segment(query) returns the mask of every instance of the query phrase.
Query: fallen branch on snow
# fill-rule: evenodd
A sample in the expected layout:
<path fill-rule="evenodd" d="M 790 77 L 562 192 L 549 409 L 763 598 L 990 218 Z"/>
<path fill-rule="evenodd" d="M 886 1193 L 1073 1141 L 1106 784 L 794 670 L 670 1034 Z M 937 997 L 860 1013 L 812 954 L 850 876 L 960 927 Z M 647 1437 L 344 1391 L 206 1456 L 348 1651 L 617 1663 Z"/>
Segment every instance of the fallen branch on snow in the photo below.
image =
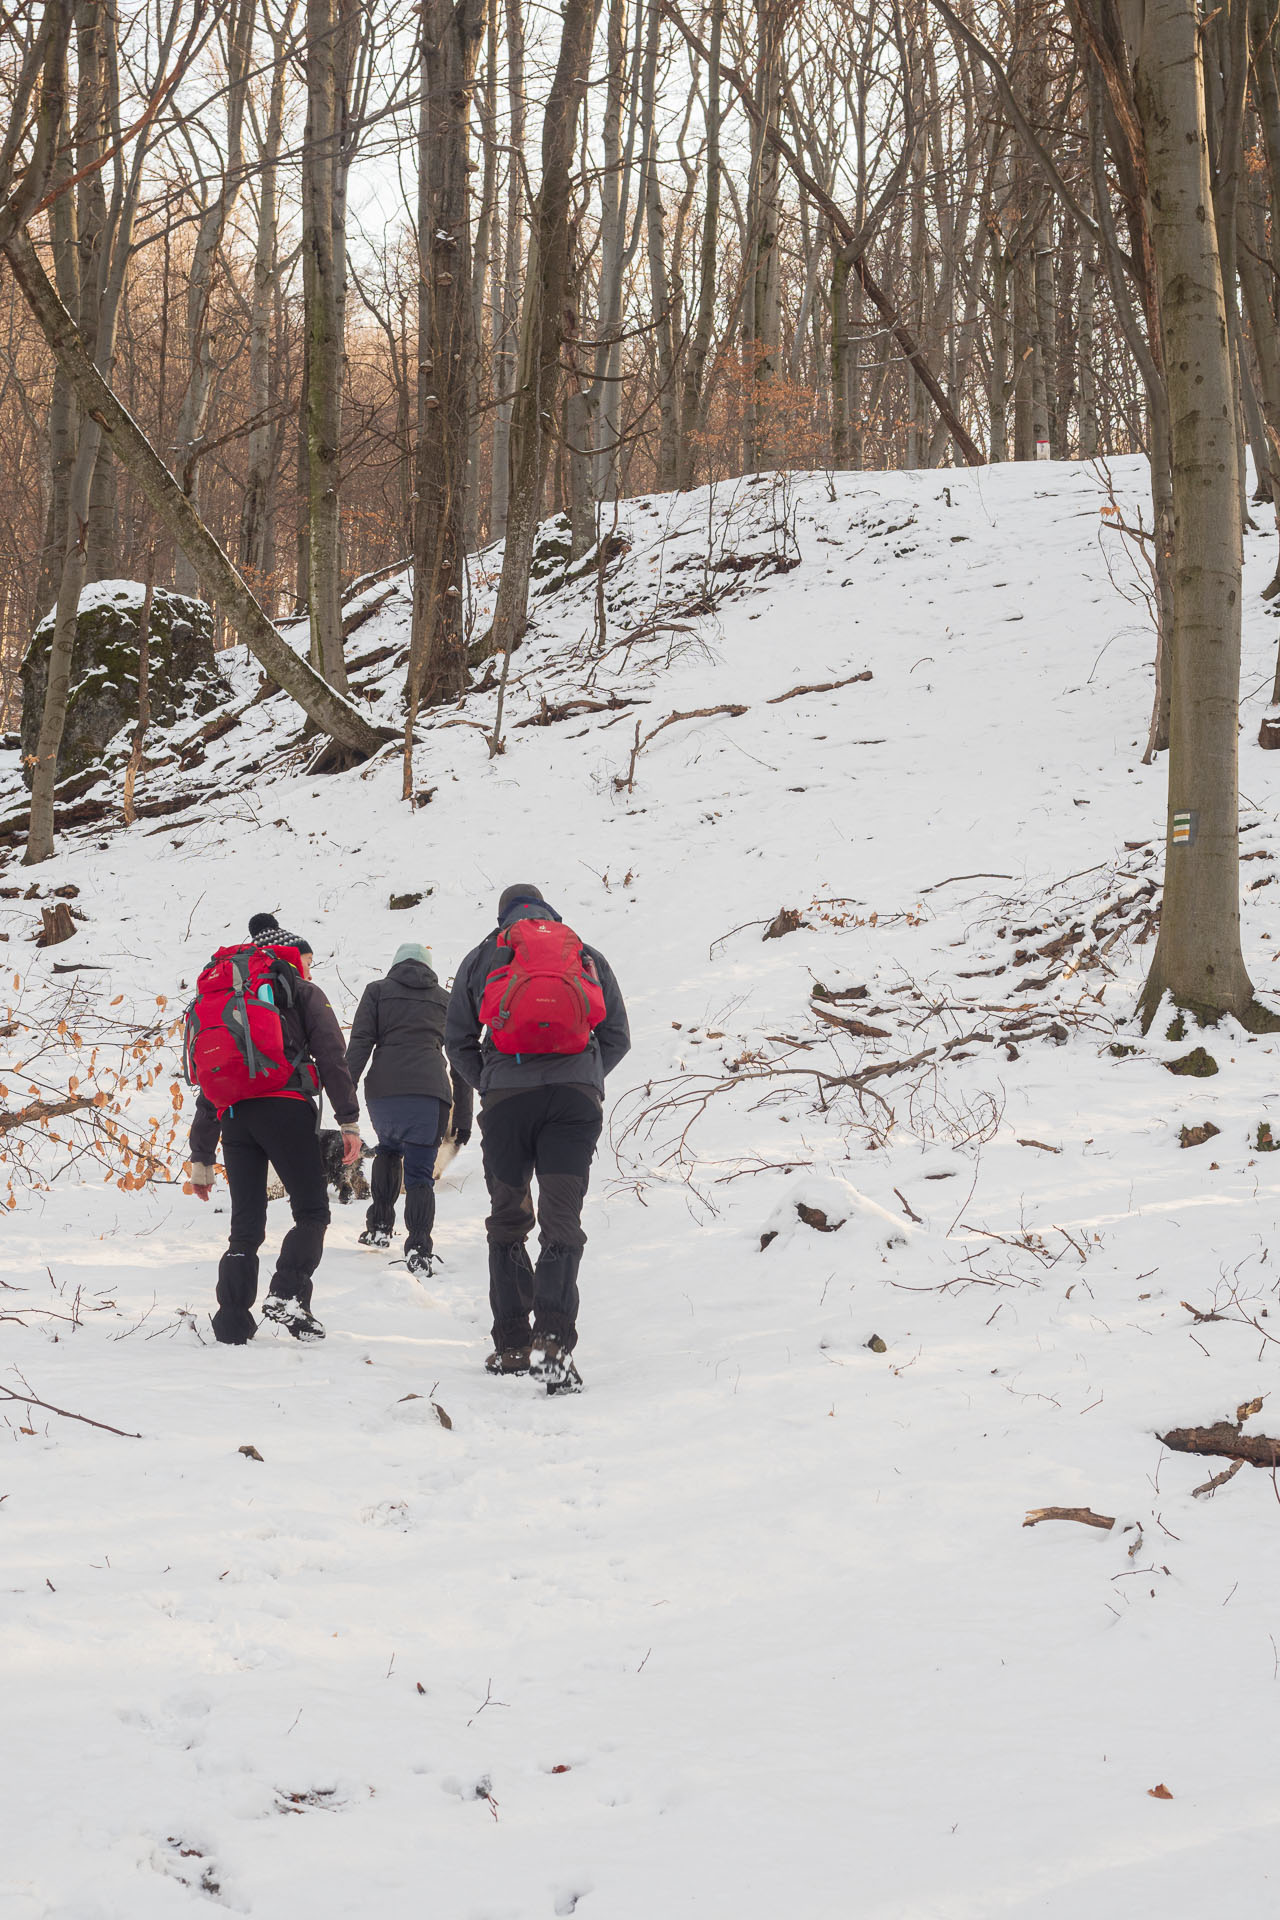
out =
<path fill-rule="evenodd" d="M 842 680 L 812 685 L 801 685 L 769 699 L 765 704 L 778 704 L 797 697 L 825 693 L 854 684 L 870 681 L 873 677 L 872 670 L 868 669 Z"/>
<path fill-rule="evenodd" d="M 640 724 L 637 720 L 635 740 L 631 752 L 627 775 L 614 775 L 615 790 L 629 792 L 633 790 L 638 754 L 661 732 L 674 723 L 700 718 L 719 716 L 738 717 L 748 711 L 748 706 L 740 704 L 723 704 L 703 709 L 673 712 L 641 738 Z"/>
<path fill-rule="evenodd" d="M 1236 1460 L 1228 1467 L 1192 1490 L 1192 1497 L 1200 1497 L 1212 1495 L 1216 1489 L 1232 1479 L 1240 1470 L 1244 1463 L 1244 1460 Z"/>
<path fill-rule="evenodd" d="M 1049 1507 L 1041 1509 L 1030 1510 L 1021 1525 L 1031 1527 L 1045 1520 L 1061 1520 L 1078 1522 L 1104 1530 L 1111 1530 L 1115 1523 L 1114 1518 L 1098 1514 L 1086 1507 L 1067 1508 L 1063 1507 Z"/>
<path fill-rule="evenodd" d="M 1265 1435 L 1245 1436 L 1237 1424 L 1225 1420 L 1203 1428 L 1173 1429 L 1158 1437 L 1165 1447 L 1178 1452 L 1224 1458 L 1271 1470 L 1280 1464 L 1280 1440 Z"/>

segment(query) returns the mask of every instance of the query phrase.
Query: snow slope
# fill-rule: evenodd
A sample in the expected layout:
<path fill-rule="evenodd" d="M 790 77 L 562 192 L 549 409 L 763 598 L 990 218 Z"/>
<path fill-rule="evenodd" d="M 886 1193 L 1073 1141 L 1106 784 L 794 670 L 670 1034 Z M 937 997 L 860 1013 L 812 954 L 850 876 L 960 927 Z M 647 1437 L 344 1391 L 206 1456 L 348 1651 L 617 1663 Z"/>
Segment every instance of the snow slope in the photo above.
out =
<path fill-rule="evenodd" d="M 247 1350 L 213 1347 L 205 1319 L 225 1217 L 160 1184 L 140 1195 L 68 1180 L 21 1196 L 0 1248 L 0 1380 L 141 1439 L 12 1406 L 0 1472 L 3 1920 L 149 1920 L 219 1906 L 263 1920 L 717 1917 L 750 1920 L 1188 1919 L 1264 1902 L 1277 1877 L 1280 1515 L 1271 1476 L 1248 1467 L 1210 1498 L 1191 1495 L 1220 1464 L 1165 1452 L 1155 1434 L 1265 1400 L 1249 1430 L 1275 1431 L 1276 1184 L 1256 1128 L 1280 1120 L 1274 1040 L 1228 1029 L 1175 1041 L 1128 1028 L 1158 902 L 1165 769 L 1143 767 L 1151 631 L 1097 471 L 1042 465 L 961 473 L 807 476 L 623 506 L 600 659 L 594 572 L 537 597 L 538 633 L 514 659 L 504 755 L 486 757 L 493 690 L 423 724 L 412 809 L 393 752 L 371 769 L 312 779 L 285 700 L 269 700 L 139 785 L 149 799 L 203 795 L 183 812 L 68 834 L 40 886 L 76 883 L 87 919 L 74 948 L 27 947 L 37 904 L 0 905 L 29 1005 L 60 990 L 49 967 L 72 953 L 109 970 L 76 977 L 142 1014 L 160 993 L 180 1000 L 205 954 L 263 905 L 309 937 L 341 1018 L 405 937 L 429 941 L 443 975 L 487 929 L 502 884 L 530 877 L 615 964 L 634 1022 L 588 1209 L 579 1399 L 485 1378 L 484 1191 L 474 1146 L 442 1182 L 439 1277 L 425 1288 L 356 1244 L 360 1209 L 336 1210 L 316 1299 L 330 1339 L 306 1350 L 265 1329 Z M 1251 744 L 1272 677 L 1272 627 L 1249 593 L 1242 747 L 1246 955 L 1261 990 L 1272 986 L 1276 812 L 1271 763 Z M 407 602 L 394 588 L 350 642 L 372 710 L 394 721 Z M 1054 1503 L 1115 1516 L 1112 1530 L 1021 1521 Z M 1136 460 L 1113 464 L 1117 504 L 1136 518 L 1145 476 Z M 1221 1068 L 1210 1080 L 1165 1072 L 1199 1040 Z M 229 713 L 252 696 L 257 672 L 234 658 Z M 855 1086 L 831 1081 L 920 1053 L 916 1065 Z M 678 720 L 629 754 L 667 715 L 732 704 L 747 711 Z M 539 700 L 602 703 L 538 726 Z M 1269 577 L 1270 541 L 1251 537 L 1250 587 Z M 1178 1129 L 1210 1120 L 1220 1134 L 1182 1151 Z M 390 893 L 431 890 L 421 909 L 391 913 Z M 781 908 L 805 924 L 762 940 Z"/>

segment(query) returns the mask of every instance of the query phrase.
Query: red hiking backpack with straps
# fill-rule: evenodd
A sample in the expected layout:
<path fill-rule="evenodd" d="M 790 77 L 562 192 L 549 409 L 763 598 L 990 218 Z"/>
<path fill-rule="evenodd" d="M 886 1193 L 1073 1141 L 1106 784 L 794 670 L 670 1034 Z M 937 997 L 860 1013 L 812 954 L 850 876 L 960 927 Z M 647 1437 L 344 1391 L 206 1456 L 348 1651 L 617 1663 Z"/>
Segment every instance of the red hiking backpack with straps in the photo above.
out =
<path fill-rule="evenodd" d="M 186 1079 L 203 1093 L 220 1114 L 239 1100 L 284 1095 L 309 1095 L 318 1091 L 318 1075 L 305 1049 L 291 1053 L 282 1011 L 296 1002 L 295 982 L 301 973 L 301 956 L 298 948 L 246 945 L 220 948 L 197 978 L 197 993 L 186 1013 L 183 1054 Z"/>
<path fill-rule="evenodd" d="M 508 1055 L 579 1054 L 589 1046 L 593 1029 L 605 1019 L 605 997 L 594 964 L 576 933 L 564 923 L 522 918 L 497 935 L 499 949 L 510 949 L 510 958 L 488 974 L 479 1014 L 497 1050 Z"/>

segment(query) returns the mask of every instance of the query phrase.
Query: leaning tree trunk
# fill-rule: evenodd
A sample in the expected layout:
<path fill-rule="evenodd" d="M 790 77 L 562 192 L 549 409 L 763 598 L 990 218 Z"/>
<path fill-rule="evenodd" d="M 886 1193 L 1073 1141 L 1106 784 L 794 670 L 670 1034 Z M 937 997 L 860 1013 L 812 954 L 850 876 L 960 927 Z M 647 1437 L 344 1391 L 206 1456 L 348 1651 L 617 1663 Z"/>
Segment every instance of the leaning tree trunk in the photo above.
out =
<path fill-rule="evenodd" d="M 1254 996 L 1240 947 L 1237 752 L 1240 657 L 1241 521 L 1236 475 L 1238 422 L 1209 166 L 1199 14 L 1194 0 L 1148 0 L 1135 70 L 1135 101 L 1146 145 L 1150 229 L 1156 263 L 1171 425 L 1174 538 L 1169 776 L 1165 887 L 1159 939 L 1140 1005 L 1147 1026 L 1166 992 L 1204 1017 L 1248 1015 Z"/>
<path fill-rule="evenodd" d="M 530 571 L 556 414 L 561 344 L 567 333 L 565 306 L 569 290 L 569 206 L 577 120 L 586 87 L 591 47 L 600 0 L 565 0 L 558 60 L 544 115 L 541 183 L 532 218 L 529 261 L 521 323 L 520 358 L 510 426 L 509 502 L 503 564 L 492 626 L 473 654 L 476 661 L 510 650 L 522 636 L 526 624 Z"/>
<path fill-rule="evenodd" d="M 60 302 L 30 239 L 22 232 L 4 243 L 3 251 L 15 279 L 56 360 L 73 386 L 82 412 L 99 426 L 117 461 L 127 470 L 172 538 L 193 561 L 205 593 L 275 681 L 327 735 L 358 758 L 376 752 L 386 738 L 287 645 L 132 416 L 125 409 L 89 357 L 73 321 Z"/>
<path fill-rule="evenodd" d="M 452 699 L 465 688 L 467 671 L 463 633 L 463 590 L 465 555 L 465 502 L 469 440 L 469 404 L 474 349 L 468 204 L 469 119 L 476 61 L 485 26 L 486 0 L 427 0 L 422 19 L 418 248 L 419 270 L 418 418 L 414 557 L 414 607 L 406 706 L 405 762 L 406 798 L 412 791 L 412 737 L 418 704 Z"/>

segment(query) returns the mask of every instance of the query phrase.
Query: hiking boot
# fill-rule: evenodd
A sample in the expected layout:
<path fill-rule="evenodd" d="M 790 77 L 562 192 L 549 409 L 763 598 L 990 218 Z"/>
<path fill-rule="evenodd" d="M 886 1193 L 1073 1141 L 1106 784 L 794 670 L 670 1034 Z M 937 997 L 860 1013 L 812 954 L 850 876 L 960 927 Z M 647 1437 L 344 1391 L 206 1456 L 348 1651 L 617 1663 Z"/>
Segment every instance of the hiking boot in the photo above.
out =
<path fill-rule="evenodd" d="M 367 1247 L 379 1249 L 387 1249 L 391 1243 L 391 1231 L 378 1228 L 366 1228 L 358 1237 L 358 1244 Z"/>
<path fill-rule="evenodd" d="M 485 1362 L 485 1370 L 493 1375 L 524 1374 L 530 1371 L 530 1349 L 526 1346 L 501 1349 L 496 1349 L 487 1356 Z"/>
<path fill-rule="evenodd" d="M 431 1278 L 433 1273 L 433 1256 L 431 1252 L 413 1248 L 406 1253 L 404 1262 L 412 1276 L 423 1280 Z"/>
<path fill-rule="evenodd" d="M 263 1317 L 285 1328 L 293 1338 L 306 1343 L 321 1341 L 326 1337 L 323 1325 L 298 1300 L 271 1293 L 262 1305 Z"/>
<path fill-rule="evenodd" d="M 582 1390 L 583 1383 L 574 1363 L 571 1351 L 565 1348 L 559 1340 L 551 1336 L 535 1337 L 541 1356 L 531 1360 L 530 1373 L 545 1385 L 548 1394 L 575 1393 Z"/>

